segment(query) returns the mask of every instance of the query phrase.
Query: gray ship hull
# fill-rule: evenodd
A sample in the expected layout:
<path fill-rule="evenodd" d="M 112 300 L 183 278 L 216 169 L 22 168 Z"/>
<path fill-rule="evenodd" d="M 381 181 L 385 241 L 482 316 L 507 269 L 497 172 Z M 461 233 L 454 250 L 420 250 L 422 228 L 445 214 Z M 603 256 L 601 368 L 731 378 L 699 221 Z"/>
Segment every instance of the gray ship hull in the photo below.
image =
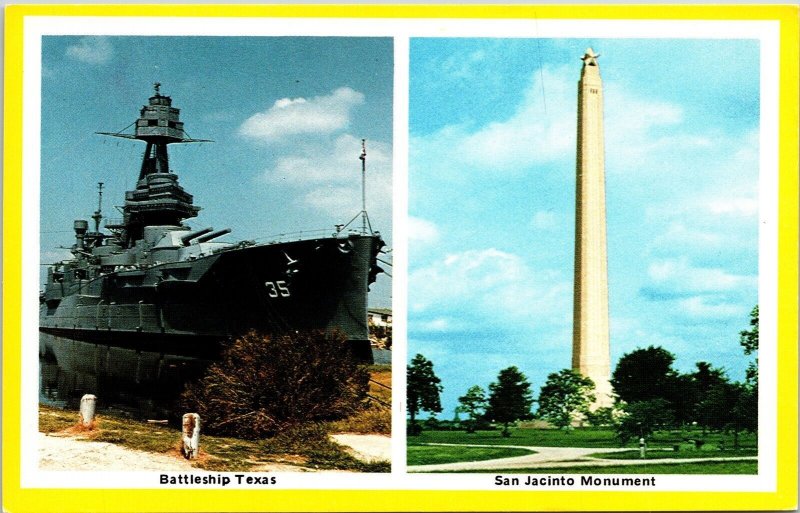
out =
<path fill-rule="evenodd" d="M 272 334 L 301 330 L 338 330 L 349 340 L 356 356 L 369 362 L 372 358 L 368 337 L 366 291 L 378 270 L 373 263 L 382 243 L 378 235 L 351 235 L 268 244 L 230 249 L 191 260 L 152 265 L 147 268 L 114 271 L 90 280 L 67 281 L 62 294 L 49 294 L 40 307 L 40 331 L 56 337 L 47 339 L 49 343 L 60 338 L 125 348 L 213 359 L 223 341 L 251 330 Z"/>

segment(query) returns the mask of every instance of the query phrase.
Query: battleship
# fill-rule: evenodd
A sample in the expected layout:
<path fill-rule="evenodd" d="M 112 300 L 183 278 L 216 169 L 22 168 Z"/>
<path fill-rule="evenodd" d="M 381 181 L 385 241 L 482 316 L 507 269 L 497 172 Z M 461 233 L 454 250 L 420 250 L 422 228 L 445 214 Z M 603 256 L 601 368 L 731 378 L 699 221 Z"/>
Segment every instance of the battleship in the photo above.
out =
<path fill-rule="evenodd" d="M 141 109 L 133 134 L 98 132 L 103 135 L 139 140 L 146 144 L 135 189 L 126 192 L 121 219 L 105 219 L 102 213 L 102 183 L 99 183 L 98 207 L 93 216 L 93 231 L 86 220 L 75 220 L 72 258 L 48 266 L 45 287 L 40 296 L 40 354 L 85 365 L 100 358 L 102 349 L 152 355 L 213 359 L 224 342 L 251 330 L 271 335 L 304 330 L 338 331 L 346 337 L 356 357 L 371 363 L 372 357 L 368 334 L 367 297 L 369 286 L 382 270 L 376 262 L 384 244 L 379 232 L 372 230 L 365 208 L 362 183 L 362 211 L 346 224 L 337 225 L 321 235 L 257 243 L 253 241 L 227 242 L 217 240 L 231 229 L 191 229 L 184 221 L 197 216 L 200 208 L 193 203 L 193 196 L 184 190 L 170 166 L 168 145 L 204 141 L 188 137 L 170 96 L 162 95 L 156 83 L 154 94 Z M 80 356 L 70 353 L 77 344 L 98 349 Z M 362 179 L 367 154 L 362 141 L 361 161 Z"/>

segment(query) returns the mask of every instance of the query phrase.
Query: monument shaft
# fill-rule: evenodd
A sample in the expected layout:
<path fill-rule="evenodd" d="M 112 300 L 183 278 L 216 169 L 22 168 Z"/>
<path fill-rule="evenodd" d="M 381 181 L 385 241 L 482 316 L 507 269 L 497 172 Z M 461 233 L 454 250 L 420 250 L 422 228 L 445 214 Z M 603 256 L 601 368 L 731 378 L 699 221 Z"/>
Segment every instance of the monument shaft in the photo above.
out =
<path fill-rule="evenodd" d="M 608 287 L 605 196 L 603 110 L 602 81 L 594 52 L 589 48 L 583 58 L 584 63 L 580 78 L 578 95 L 576 209 L 573 344 L 572 368 L 594 381 L 596 399 L 593 408 L 612 405 L 612 390 L 609 382 L 610 372 L 610 356 L 608 310 Z"/>

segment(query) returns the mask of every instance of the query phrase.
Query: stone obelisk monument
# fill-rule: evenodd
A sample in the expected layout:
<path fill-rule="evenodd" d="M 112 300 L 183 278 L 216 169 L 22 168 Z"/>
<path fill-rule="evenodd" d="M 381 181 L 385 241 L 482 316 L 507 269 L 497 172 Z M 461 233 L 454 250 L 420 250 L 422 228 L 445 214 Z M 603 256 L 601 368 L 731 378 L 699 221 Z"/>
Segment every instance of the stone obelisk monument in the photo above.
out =
<path fill-rule="evenodd" d="M 572 368 L 594 381 L 596 399 L 591 409 L 612 405 L 612 389 L 609 382 L 610 368 L 606 226 L 604 159 L 603 100 L 602 82 L 597 61 L 598 56 L 590 47 L 582 58 L 583 64 L 578 91 L 576 210 L 573 340 Z"/>

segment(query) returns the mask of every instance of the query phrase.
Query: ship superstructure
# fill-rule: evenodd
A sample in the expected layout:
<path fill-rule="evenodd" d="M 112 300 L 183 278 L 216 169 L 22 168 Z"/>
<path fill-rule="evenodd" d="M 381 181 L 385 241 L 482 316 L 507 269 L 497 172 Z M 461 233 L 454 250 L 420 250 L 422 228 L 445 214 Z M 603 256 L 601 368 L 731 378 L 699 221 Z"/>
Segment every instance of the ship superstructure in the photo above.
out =
<path fill-rule="evenodd" d="M 251 241 L 229 243 L 216 240 L 231 230 L 207 228 L 193 230 L 183 222 L 198 215 L 200 208 L 194 205 L 192 196 L 180 186 L 177 175 L 170 169 L 168 145 L 202 141 L 188 137 L 171 98 L 161 94 L 159 84 L 141 111 L 133 134 L 111 133 L 102 134 L 144 141 L 146 146 L 135 189 L 126 193 L 122 219 L 109 219 L 101 231 L 102 183 L 98 185 L 100 194 L 92 231 L 87 220 L 74 220 L 75 241 L 71 251 L 74 258 L 49 266 L 40 309 L 40 330 L 51 344 L 59 338 L 151 351 L 163 351 L 190 356 L 215 354 L 221 341 L 251 330 L 272 333 L 314 329 L 339 330 L 348 338 L 359 358 L 371 359 L 367 327 L 367 291 L 379 271 L 377 256 L 384 244 L 379 233 L 365 227 L 358 232 L 339 225 L 324 236 L 257 244 Z"/>

